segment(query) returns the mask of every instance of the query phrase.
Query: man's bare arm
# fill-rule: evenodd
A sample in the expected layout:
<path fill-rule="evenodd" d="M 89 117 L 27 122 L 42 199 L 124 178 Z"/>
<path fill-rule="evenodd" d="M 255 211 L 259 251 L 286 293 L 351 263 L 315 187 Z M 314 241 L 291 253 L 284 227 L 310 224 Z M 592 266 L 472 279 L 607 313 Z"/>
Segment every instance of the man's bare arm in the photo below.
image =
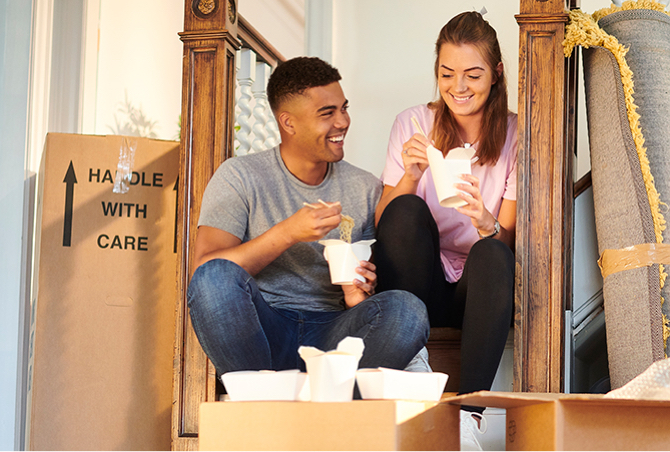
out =
<path fill-rule="evenodd" d="M 194 250 L 194 260 L 195 268 L 210 260 L 217 259 L 225 259 L 236 263 L 246 270 L 253 277 L 285 251 L 296 243 L 314 241 L 321 239 L 329 232 L 338 226 L 341 219 L 341 206 L 337 203 L 328 208 L 324 207 L 315 209 L 303 208 L 290 217 L 274 226 L 258 237 L 245 243 L 232 234 L 216 228 L 201 225 L 198 229 Z"/>

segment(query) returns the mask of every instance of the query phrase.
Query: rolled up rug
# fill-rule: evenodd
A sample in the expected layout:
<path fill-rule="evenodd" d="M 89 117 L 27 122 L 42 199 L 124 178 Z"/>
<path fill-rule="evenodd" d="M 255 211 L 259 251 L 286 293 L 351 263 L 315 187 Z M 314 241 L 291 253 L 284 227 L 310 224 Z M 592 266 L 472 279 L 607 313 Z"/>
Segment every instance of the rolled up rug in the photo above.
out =
<path fill-rule="evenodd" d="M 670 262 L 670 231 L 666 230 L 664 215 L 670 195 L 670 50 L 670 16 L 663 11 L 665 5 L 647 0 L 623 2 L 622 6 L 603 9 L 590 16 L 578 10 L 571 12 L 564 45 L 567 56 L 577 44 L 583 46 L 585 87 L 597 237 L 604 280 L 603 289 L 605 308 L 608 354 L 612 389 L 621 387 L 644 371 L 654 362 L 667 357 L 668 320 L 670 288 L 665 283 Z"/>

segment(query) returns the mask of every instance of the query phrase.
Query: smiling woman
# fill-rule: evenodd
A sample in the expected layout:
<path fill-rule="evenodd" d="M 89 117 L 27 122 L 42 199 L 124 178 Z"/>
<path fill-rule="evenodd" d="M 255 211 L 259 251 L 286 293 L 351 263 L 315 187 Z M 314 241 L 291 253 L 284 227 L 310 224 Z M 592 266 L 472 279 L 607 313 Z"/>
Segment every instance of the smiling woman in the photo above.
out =
<path fill-rule="evenodd" d="M 451 19 L 440 31 L 435 47 L 435 72 L 439 93 L 438 100 L 405 110 L 398 115 L 392 129 L 385 169 L 382 176 L 385 187 L 376 214 L 378 224 L 375 254 L 379 277 L 378 291 L 401 289 L 413 293 L 425 303 L 428 310 L 431 327 L 453 327 L 461 329 L 461 370 L 459 394 L 491 389 L 512 321 L 514 276 L 514 245 L 516 221 L 516 158 L 517 144 L 516 115 L 508 112 L 505 76 L 496 33 L 479 12 L 465 12 Z M 434 182 L 437 175 L 428 164 L 427 148 L 432 145 L 445 154 L 467 144 L 476 150 L 477 163 L 472 163 L 471 174 L 461 174 L 462 183 L 454 183 L 463 207 L 447 208 L 439 204 Z M 462 416 L 461 435 L 462 447 L 480 447 L 472 432 L 478 427 L 483 408 L 464 407 Z M 411 132 L 414 117 L 417 131 L 426 130 L 427 134 Z"/>
<path fill-rule="evenodd" d="M 491 92 L 492 86 L 498 79 L 503 70 L 502 63 L 497 64 L 495 71 L 490 70 L 478 48 L 470 44 L 459 45 L 448 43 L 441 47 L 439 57 L 439 67 L 438 86 L 442 99 L 453 116 L 460 123 L 464 124 L 471 123 L 475 125 L 471 129 L 481 129 L 477 125 L 482 123 L 484 108 Z M 475 132 L 464 130 L 462 135 L 459 129 L 454 137 L 460 141 L 462 147 L 465 143 L 473 144 L 480 140 L 481 130 Z M 448 145 L 437 146 L 441 149 L 450 149 Z"/>

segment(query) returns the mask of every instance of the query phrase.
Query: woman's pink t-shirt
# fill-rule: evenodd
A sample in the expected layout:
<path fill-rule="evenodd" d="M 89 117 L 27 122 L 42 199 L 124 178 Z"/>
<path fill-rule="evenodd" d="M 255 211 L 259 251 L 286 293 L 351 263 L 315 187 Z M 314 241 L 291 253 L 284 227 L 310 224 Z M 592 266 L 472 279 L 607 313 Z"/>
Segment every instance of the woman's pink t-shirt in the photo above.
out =
<path fill-rule="evenodd" d="M 455 282 L 460 279 L 467 256 L 472 246 L 480 238 L 469 217 L 459 213 L 453 208 L 442 207 L 438 202 L 430 167 L 425 172 L 419 182 L 416 194 L 425 200 L 439 228 L 441 256 L 446 279 L 450 282 Z M 485 206 L 494 216 L 498 216 L 503 199 L 516 201 L 517 123 L 517 115 L 509 112 L 507 138 L 498 161 L 494 166 L 472 164 L 472 174 L 480 179 L 480 189 Z M 385 185 L 396 186 L 405 172 L 401 155 L 403 145 L 416 131 L 411 121 L 412 116 L 416 117 L 423 130 L 429 135 L 433 125 L 434 112 L 425 105 L 418 105 L 402 112 L 397 116 L 392 129 L 388 146 L 386 165 L 381 177 Z"/>

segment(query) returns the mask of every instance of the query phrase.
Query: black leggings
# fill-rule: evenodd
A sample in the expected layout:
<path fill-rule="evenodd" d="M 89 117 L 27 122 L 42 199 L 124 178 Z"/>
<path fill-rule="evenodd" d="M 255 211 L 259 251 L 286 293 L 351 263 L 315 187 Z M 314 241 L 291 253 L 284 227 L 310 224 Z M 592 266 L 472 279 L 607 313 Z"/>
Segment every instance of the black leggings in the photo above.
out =
<path fill-rule="evenodd" d="M 456 283 L 447 283 L 441 263 L 438 228 L 429 208 L 422 199 L 414 195 L 403 195 L 393 200 L 384 211 L 377 228 L 377 241 L 374 247 L 374 260 L 377 267 L 378 283 L 377 290 L 403 289 L 411 292 L 423 300 L 427 308 L 431 327 L 449 326 L 461 329 L 461 369 L 459 395 L 480 390 L 490 390 L 505 346 L 512 320 L 514 279 L 514 255 L 507 245 L 496 239 L 483 239 L 474 244 L 466 260 L 462 278 Z"/>

